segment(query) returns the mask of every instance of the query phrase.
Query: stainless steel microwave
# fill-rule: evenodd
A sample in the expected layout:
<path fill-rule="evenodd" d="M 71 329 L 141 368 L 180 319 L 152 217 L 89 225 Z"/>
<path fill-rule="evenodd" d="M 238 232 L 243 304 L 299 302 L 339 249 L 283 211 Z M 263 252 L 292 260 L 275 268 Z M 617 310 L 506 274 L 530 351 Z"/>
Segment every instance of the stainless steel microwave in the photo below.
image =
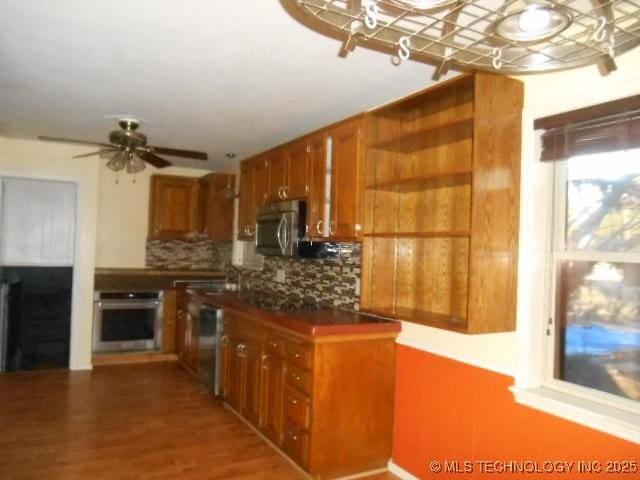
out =
<path fill-rule="evenodd" d="M 256 229 L 255 234 L 256 252 L 264 255 L 285 256 L 295 256 L 297 252 L 297 242 L 305 236 L 306 226 L 306 202 L 296 200 L 266 204 L 258 210 L 256 217 Z"/>

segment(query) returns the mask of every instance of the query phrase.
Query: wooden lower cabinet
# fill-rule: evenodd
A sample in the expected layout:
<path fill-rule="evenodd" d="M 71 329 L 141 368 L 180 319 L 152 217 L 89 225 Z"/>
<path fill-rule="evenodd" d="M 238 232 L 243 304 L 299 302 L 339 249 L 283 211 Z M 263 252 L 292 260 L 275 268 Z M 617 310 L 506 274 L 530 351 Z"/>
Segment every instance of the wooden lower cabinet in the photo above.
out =
<path fill-rule="evenodd" d="M 270 353 L 266 353 L 262 356 L 261 401 L 261 428 L 267 437 L 278 446 L 282 446 L 283 436 L 283 395 L 286 370 L 286 363 L 282 358 Z"/>
<path fill-rule="evenodd" d="M 223 398 L 227 404 L 257 428 L 289 457 L 318 479 L 328 479 L 386 467 L 391 453 L 395 348 L 395 333 L 322 337 L 307 337 L 263 321 L 239 315 L 232 311 L 224 310 L 225 333 L 223 339 L 222 365 Z"/>
<path fill-rule="evenodd" d="M 261 345 L 252 342 L 246 341 L 244 345 L 241 369 L 243 378 L 242 398 L 242 405 L 241 412 L 246 419 L 255 426 L 259 427 L 261 423 L 261 399 L 260 390 L 262 365 L 261 358 Z"/>

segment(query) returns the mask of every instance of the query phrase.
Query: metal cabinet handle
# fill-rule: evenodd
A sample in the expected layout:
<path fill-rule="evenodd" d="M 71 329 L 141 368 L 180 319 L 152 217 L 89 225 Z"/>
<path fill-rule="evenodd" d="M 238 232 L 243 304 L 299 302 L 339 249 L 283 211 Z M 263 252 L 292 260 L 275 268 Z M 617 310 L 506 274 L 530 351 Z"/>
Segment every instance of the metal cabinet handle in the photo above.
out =
<path fill-rule="evenodd" d="M 276 349 L 278 348 L 278 344 L 275 342 L 269 342 L 270 347 L 272 347 L 272 348 Z"/>
<path fill-rule="evenodd" d="M 294 398 L 290 396 L 288 396 L 288 401 L 294 405 L 297 405 L 298 403 L 298 401 Z"/>
<path fill-rule="evenodd" d="M 300 359 L 301 357 L 302 356 L 298 353 L 294 353 L 292 354 L 295 359 Z"/>
<path fill-rule="evenodd" d="M 289 198 L 288 197 L 288 186 L 283 186 L 282 189 L 283 199 Z"/>
<path fill-rule="evenodd" d="M 292 373 L 291 376 L 296 382 L 300 382 L 301 381 L 301 377 L 298 375 Z"/>
<path fill-rule="evenodd" d="M 329 225 L 329 231 L 331 235 L 335 235 L 335 230 L 334 228 L 336 223 L 335 221 L 331 221 Z"/>
<path fill-rule="evenodd" d="M 226 347 L 228 344 L 228 337 L 227 335 L 223 335 L 221 339 L 221 344 Z"/>
<path fill-rule="evenodd" d="M 295 441 L 297 441 L 299 437 L 294 433 L 290 431 L 288 431 L 288 434 L 291 439 Z"/>
<path fill-rule="evenodd" d="M 321 235 L 323 234 L 322 229 L 323 220 L 318 220 L 318 222 L 316 224 L 316 229 L 317 233 Z"/>

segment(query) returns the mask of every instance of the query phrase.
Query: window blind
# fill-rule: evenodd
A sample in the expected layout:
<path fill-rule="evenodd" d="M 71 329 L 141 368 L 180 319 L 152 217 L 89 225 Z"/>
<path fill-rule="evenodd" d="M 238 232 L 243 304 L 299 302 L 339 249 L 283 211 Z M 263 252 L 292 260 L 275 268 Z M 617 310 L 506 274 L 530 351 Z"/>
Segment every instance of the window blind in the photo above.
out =
<path fill-rule="evenodd" d="M 542 137 L 542 146 L 541 161 L 555 161 L 564 159 L 572 156 L 627 149 L 640 148 L 640 95 L 590 107 L 536 120 L 534 128 L 544 130 Z"/>

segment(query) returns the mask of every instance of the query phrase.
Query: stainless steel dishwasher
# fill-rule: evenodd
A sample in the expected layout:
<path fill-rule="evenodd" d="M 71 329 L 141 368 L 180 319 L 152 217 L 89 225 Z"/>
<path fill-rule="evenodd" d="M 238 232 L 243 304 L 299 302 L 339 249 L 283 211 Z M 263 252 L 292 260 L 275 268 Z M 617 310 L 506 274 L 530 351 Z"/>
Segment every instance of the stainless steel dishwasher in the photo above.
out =
<path fill-rule="evenodd" d="M 221 371 L 221 339 L 223 326 L 222 317 L 222 310 L 213 306 L 203 305 L 199 313 L 199 341 L 198 350 L 199 372 L 201 380 L 208 389 L 216 395 L 220 395 Z"/>

